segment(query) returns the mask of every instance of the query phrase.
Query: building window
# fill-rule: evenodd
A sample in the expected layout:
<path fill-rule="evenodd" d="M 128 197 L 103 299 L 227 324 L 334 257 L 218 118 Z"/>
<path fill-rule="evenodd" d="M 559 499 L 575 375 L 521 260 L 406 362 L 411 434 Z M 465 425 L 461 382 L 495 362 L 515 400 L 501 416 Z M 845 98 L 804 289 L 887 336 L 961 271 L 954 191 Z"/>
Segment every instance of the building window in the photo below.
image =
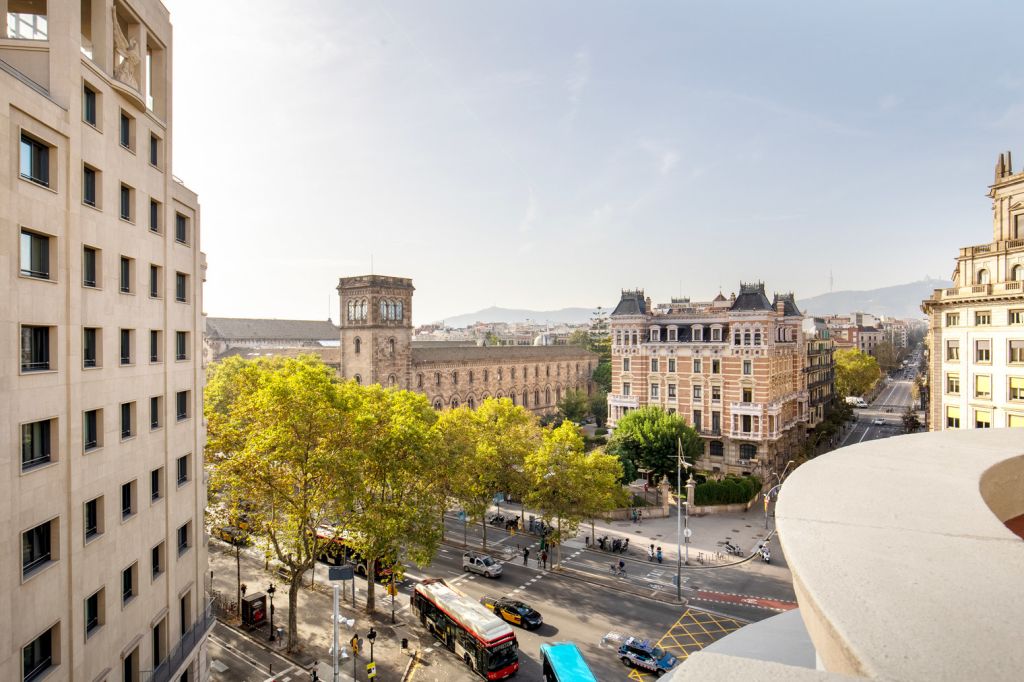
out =
<path fill-rule="evenodd" d="M 975 326 L 986 326 L 991 325 L 991 311 L 984 311 L 982 312 L 975 312 Z"/>
<path fill-rule="evenodd" d="M 652 358 L 650 361 L 650 372 L 659 372 L 659 362 L 657 358 Z"/>
<path fill-rule="evenodd" d="M 83 368 L 95 368 L 99 366 L 99 361 L 100 355 L 99 351 L 100 331 L 98 328 L 89 328 L 83 328 Z"/>
<path fill-rule="evenodd" d="M 668 341 L 677 341 L 677 327 L 668 327 Z"/>
<path fill-rule="evenodd" d="M 1024 310 L 1019 309 L 1017 310 L 1010 310 L 1008 314 L 1008 323 L 1015 326 L 1020 325 L 1024 325 Z M 1017 266 L 1021 271 L 1024 272 L 1024 268 Z"/>
<path fill-rule="evenodd" d="M 958 395 L 960 390 L 959 374 L 952 374 L 947 374 L 947 394 Z"/>
<path fill-rule="evenodd" d="M 711 327 L 711 340 L 714 342 L 720 342 L 722 339 L 722 329 L 717 327 Z"/>
<path fill-rule="evenodd" d="M 991 362 L 991 340 L 977 340 L 975 343 L 975 362 L 987 364 Z"/>
<path fill-rule="evenodd" d="M 658 342 L 660 339 L 660 333 L 658 328 L 652 328 L 649 332 L 649 342 Z"/>
<path fill-rule="evenodd" d="M 134 151 L 134 119 L 123 110 L 119 114 L 119 144 L 125 148 Z"/>
<path fill-rule="evenodd" d="M 717 402 L 721 400 L 721 386 L 711 386 L 711 399 L 713 402 Z"/>
<path fill-rule="evenodd" d="M 188 348 L 189 344 L 188 337 L 188 332 L 182 331 L 176 331 L 175 335 L 176 359 L 178 361 L 183 361 L 188 360 Z"/>
<path fill-rule="evenodd" d="M 676 358 L 669 358 L 667 362 L 668 362 L 668 367 L 667 371 L 670 373 L 676 372 Z"/>
<path fill-rule="evenodd" d="M 154 580 L 159 577 L 165 570 L 165 542 L 162 542 L 152 548 L 151 553 L 152 576 Z"/>
<path fill-rule="evenodd" d="M 126 184 L 122 183 L 120 189 L 119 217 L 123 220 L 130 222 L 134 222 L 134 189 Z"/>
<path fill-rule="evenodd" d="M 126 329 L 120 329 L 120 364 L 124 366 L 133 364 L 133 340 L 134 330 Z"/>
<path fill-rule="evenodd" d="M 150 288 L 149 296 L 152 298 L 160 298 L 160 288 L 159 286 L 161 278 L 160 274 L 161 268 L 158 266 L 150 264 L 149 290 Z"/>
<path fill-rule="evenodd" d="M 162 396 L 155 396 L 150 398 L 150 418 L 151 430 L 159 429 L 162 425 L 162 418 L 163 408 L 162 404 L 163 400 Z"/>
<path fill-rule="evenodd" d="M 83 448 L 86 453 L 101 446 L 102 422 L 102 409 L 94 409 L 83 412 Z"/>
<path fill-rule="evenodd" d="M 389 356 L 393 357 L 395 354 L 396 346 L 396 342 L 394 338 L 390 338 L 388 341 Z"/>
<path fill-rule="evenodd" d="M 1012 376 L 1008 378 L 1009 394 L 1009 399 L 1012 401 L 1024 401 L 1024 377 L 1016 377 Z"/>
<path fill-rule="evenodd" d="M 159 167 L 159 160 L 160 140 L 156 135 L 150 134 L 149 155 L 149 163 L 155 167 Z"/>
<path fill-rule="evenodd" d="M 1024 364 L 1024 340 L 1008 340 L 1008 362 L 1011 364 Z"/>
<path fill-rule="evenodd" d="M 742 390 L 742 403 L 749 403 L 753 402 L 752 395 L 752 388 L 748 387 L 744 387 Z"/>
<path fill-rule="evenodd" d="M 443 409 L 443 404 L 440 399 L 436 399 L 433 406 L 436 411 L 439 411 Z"/>
<path fill-rule="evenodd" d="M 951 361 L 959 361 L 959 340 L 948 340 L 946 344 L 946 360 Z"/>
<path fill-rule="evenodd" d="M 1007 423 L 1007 428 L 1024 428 L 1024 414 L 1014 414 L 1010 413 L 1006 415 Z"/>
<path fill-rule="evenodd" d="M 153 666 L 158 667 L 163 662 L 166 657 L 166 645 L 165 641 L 166 635 L 166 618 L 162 618 L 159 622 L 154 625 L 152 629 L 152 636 Z"/>
<path fill-rule="evenodd" d="M 189 243 L 189 219 L 185 216 L 177 212 L 175 220 L 175 238 L 176 242 L 186 245 Z M 365 314 L 365 308 L 363 310 Z"/>
<path fill-rule="evenodd" d="M 98 207 L 99 185 L 100 174 L 98 170 L 87 165 L 83 165 L 83 191 L 82 200 L 84 204 L 96 208 Z"/>
<path fill-rule="evenodd" d="M 50 669 L 56 666 L 54 658 L 54 649 L 59 650 L 59 642 L 55 642 L 56 636 L 55 632 L 60 625 L 55 625 L 40 635 L 22 649 L 22 658 L 23 682 L 32 682 L 43 677 Z"/>
<path fill-rule="evenodd" d="M 191 454 L 177 458 L 176 463 L 177 478 L 176 480 L 178 488 L 188 483 L 190 479 L 190 470 Z"/>
<path fill-rule="evenodd" d="M 978 399 L 991 400 L 991 377 L 987 375 L 975 375 L 975 386 L 974 397 Z"/>
<path fill-rule="evenodd" d="M 176 393 L 176 414 L 178 422 L 188 419 L 190 415 L 190 391 L 180 391 Z"/>
<path fill-rule="evenodd" d="M 151 501 L 155 502 L 163 497 L 164 481 L 164 467 L 160 467 L 151 471 L 150 481 L 151 485 Z"/>
<path fill-rule="evenodd" d="M 626 357 L 625 356 L 622 360 L 623 372 L 629 372 L 630 370 L 630 358 Z"/>
<path fill-rule="evenodd" d="M 702 400 L 702 387 L 698 385 L 692 387 L 693 399 L 696 400 Z"/>
<path fill-rule="evenodd" d="M 651 399 L 659 399 L 659 384 L 650 384 L 650 395 Z"/>
<path fill-rule="evenodd" d="M 53 544 L 56 524 L 55 519 L 41 524 L 27 531 L 22 534 L 22 577 L 26 578 L 57 558 L 51 555 L 51 548 Z"/>
<path fill-rule="evenodd" d="M 94 128 L 97 124 L 97 93 L 90 86 L 83 84 L 83 120 Z"/>
<path fill-rule="evenodd" d="M 741 444 L 739 448 L 740 456 L 740 460 L 751 460 L 755 458 L 757 453 L 757 449 L 755 445 L 749 444 Z"/>
<path fill-rule="evenodd" d="M 623 395 L 626 396 L 630 396 L 631 394 L 631 386 L 630 382 L 624 382 L 622 385 Z"/>
<path fill-rule="evenodd" d="M 990 280 L 989 273 L 987 269 L 982 269 L 977 272 L 976 281 L 977 285 L 985 285 L 989 284 Z"/>
<path fill-rule="evenodd" d="M 702 410 L 693 410 L 693 427 L 698 433 L 702 432 Z"/>
<path fill-rule="evenodd" d="M 44 187 L 50 187 L 50 147 L 22 132 L 20 143 L 20 176 Z"/>
<path fill-rule="evenodd" d="M 97 287 L 98 276 L 98 266 L 97 249 L 86 246 L 83 249 L 83 286 L 93 288 Z"/>
<path fill-rule="evenodd" d="M 693 359 L 693 372 L 698 374 L 702 372 L 702 363 L 701 359 Z"/>
<path fill-rule="evenodd" d="M 975 429 L 987 429 L 991 428 L 991 412 L 986 410 L 975 410 Z"/>
<path fill-rule="evenodd" d="M 104 589 L 102 588 L 85 600 L 84 618 L 85 616 L 85 630 L 87 637 L 104 624 Z"/>
<path fill-rule="evenodd" d="M 435 384 L 436 386 L 440 386 L 441 382 L 441 373 L 439 372 L 435 372 Z"/>
<path fill-rule="evenodd" d="M 742 373 L 747 376 L 752 375 L 752 361 L 748 360 L 743 360 L 742 369 Z"/>
<path fill-rule="evenodd" d="M 24 276 L 39 279 L 50 279 L 50 238 L 41 234 L 22 229 L 20 236 L 20 274 Z"/>
<path fill-rule="evenodd" d="M 360 354 L 361 350 L 361 340 L 358 336 L 354 340 L 354 352 L 356 355 Z"/>
<path fill-rule="evenodd" d="M 959 313 L 946 313 L 946 326 L 958 326 L 960 323 L 960 317 Z"/>
<path fill-rule="evenodd" d="M 184 524 L 177 529 L 177 550 L 179 556 L 187 552 L 191 545 L 191 521 Z"/>
<path fill-rule="evenodd" d="M 42 420 L 21 425 L 21 470 L 25 471 L 50 462 L 53 454 L 51 442 L 52 420 Z"/>
<path fill-rule="evenodd" d="M 138 568 L 138 562 L 134 562 L 128 567 L 122 570 L 122 583 L 121 587 L 122 593 L 122 605 L 129 603 L 137 594 Z"/>
<path fill-rule="evenodd" d="M 711 363 L 712 365 L 712 369 L 711 374 L 721 374 L 721 361 L 718 359 L 712 359 Z"/>
<path fill-rule="evenodd" d="M 21 372 L 47 371 L 55 368 L 51 366 L 51 355 L 50 351 L 51 335 L 51 327 L 28 325 L 21 325 Z"/>
<path fill-rule="evenodd" d="M 162 330 L 150 330 L 149 334 L 150 348 L 150 363 L 157 363 L 161 362 L 162 356 Z"/>
<path fill-rule="evenodd" d="M 709 444 L 709 454 L 714 457 L 724 457 L 724 444 L 720 441 L 711 441 Z"/>
<path fill-rule="evenodd" d="M 177 302 L 185 303 L 188 299 L 187 295 L 188 287 L 188 275 L 177 271 L 175 278 L 175 297 Z"/>
<path fill-rule="evenodd" d="M 676 391 L 676 384 L 668 384 L 667 388 L 668 394 L 668 398 L 677 398 Z"/>
<path fill-rule="evenodd" d="M 416 376 L 416 384 L 417 388 L 422 388 L 423 386 L 423 374 L 419 372 Z"/>
<path fill-rule="evenodd" d="M 960 428 L 960 408 L 957 406 L 947 406 L 946 411 L 946 428 L 952 429 L 956 429 Z"/>
<path fill-rule="evenodd" d="M 134 266 L 134 259 L 125 256 L 121 256 L 119 262 L 119 289 L 121 293 L 129 294 L 133 292 Z"/>
<path fill-rule="evenodd" d="M 134 479 L 133 481 L 121 485 L 121 514 L 123 520 L 134 515 L 137 511 L 137 483 Z"/>
<path fill-rule="evenodd" d="M 134 437 L 135 433 L 135 402 L 120 404 L 121 438 L 126 439 Z"/>
<path fill-rule="evenodd" d="M 149 230 L 155 233 L 159 233 L 161 225 L 161 203 L 151 198 L 150 202 L 149 219 Z"/>

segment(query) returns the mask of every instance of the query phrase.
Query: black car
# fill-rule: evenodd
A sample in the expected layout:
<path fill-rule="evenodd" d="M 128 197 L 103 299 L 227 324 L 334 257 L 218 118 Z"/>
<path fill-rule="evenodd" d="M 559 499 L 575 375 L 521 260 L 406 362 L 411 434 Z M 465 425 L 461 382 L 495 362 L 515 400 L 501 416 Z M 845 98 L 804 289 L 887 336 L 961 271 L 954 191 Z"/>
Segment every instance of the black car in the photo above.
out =
<path fill-rule="evenodd" d="M 528 630 L 540 627 L 544 623 L 541 614 L 526 604 L 520 601 L 504 598 L 482 597 L 479 602 L 504 620 L 512 624 L 518 625 Z"/>

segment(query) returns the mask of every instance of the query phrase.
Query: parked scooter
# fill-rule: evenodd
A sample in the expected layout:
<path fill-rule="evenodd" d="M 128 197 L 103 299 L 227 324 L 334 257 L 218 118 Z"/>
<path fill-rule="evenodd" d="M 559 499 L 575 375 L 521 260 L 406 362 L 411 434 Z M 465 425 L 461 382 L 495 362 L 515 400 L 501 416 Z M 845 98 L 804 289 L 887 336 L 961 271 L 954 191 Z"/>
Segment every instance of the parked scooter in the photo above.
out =
<path fill-rule="evenodd" d="M 770 551 L 767 546 L 763 546 L 760 550 L 761 557 L 764 563 L 770 563 Z"/>
<path fill-rule="evenodd" d="M 496 514 L 490 518 L 489 522 L 491 525 L 500 526 L 505 524 L 506 520 L 504 516 L 500 514 Z"/>
<path fill-rule="evenodd" d="M 743 556 L 744 554 L 742 549 L 737 545 L 732 544 L 730 540 L 725 542 L 724 548 L 727 553 L 738 556 Z"/>

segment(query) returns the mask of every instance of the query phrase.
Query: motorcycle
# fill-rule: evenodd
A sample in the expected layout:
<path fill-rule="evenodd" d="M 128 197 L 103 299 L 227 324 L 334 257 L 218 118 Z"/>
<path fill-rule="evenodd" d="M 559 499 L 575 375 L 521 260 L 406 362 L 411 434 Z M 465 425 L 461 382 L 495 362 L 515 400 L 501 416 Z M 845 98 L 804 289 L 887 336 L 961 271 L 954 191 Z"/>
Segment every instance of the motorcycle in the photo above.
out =
<path fill-rule="evenodd" d="M 490 525 L 498 526 L 505 525 L 506 521 L 505 517 L 500 514 L 494 514 L 489 521 Z"/>
<path fill-rule="evenodd" d="M 743 556 L 744 554 L 743 550 L 737 545 L 732 544 L 728 539 L 725 543 L 724 548 L 727 553 L 738 556 Z"/>
<path fill-rule="evenodd" d="M 761 557 L 764 563 L 770 563 L 770 552 L 767 547 L 763 547 L 760 551 Z"/>

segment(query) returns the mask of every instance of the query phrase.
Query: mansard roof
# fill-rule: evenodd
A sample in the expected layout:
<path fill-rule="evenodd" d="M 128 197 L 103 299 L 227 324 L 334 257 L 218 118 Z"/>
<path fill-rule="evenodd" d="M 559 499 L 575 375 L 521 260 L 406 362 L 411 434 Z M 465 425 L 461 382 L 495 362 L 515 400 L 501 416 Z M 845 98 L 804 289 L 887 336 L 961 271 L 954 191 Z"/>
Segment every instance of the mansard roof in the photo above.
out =
<path fill-rule="evenodd" d="M 340 328 L 334 325 L 331 320 L 321 321 L 266 319 L 242 318 L 222 318 L 208 317 L 206 321 L 206 332 L 208 337 L 223 340 L 245 340 L 256 339 L 306 341 L 336 340 L 340 339 Z"/>
<path fill-rule="evenodd" d="M 777 306 L 778 301 L 782 301 L 784 304 L 784 316 L 798 316 L 802 317 L 803 315 L 796 305 L 794 293 L 790 292 L 790 293 L 781 294 L 777 293 L 774 296 L 773 307 Z"/>
<path fill-rule="evenodd" d="M 637 315 L 642 315 L 647 313 L 644 292 L 641 288 L 640 290 L 622 290 L 620 301 L 611 314 L 612 316 Z"/>
<path fill-rule="evenodd" d="M 734 311 L 770 311 L 774 309 L 766 295 L 763 282 L 756 283 L 741 283 L 740 288 L 740 293 L 730 308 Z"/>

